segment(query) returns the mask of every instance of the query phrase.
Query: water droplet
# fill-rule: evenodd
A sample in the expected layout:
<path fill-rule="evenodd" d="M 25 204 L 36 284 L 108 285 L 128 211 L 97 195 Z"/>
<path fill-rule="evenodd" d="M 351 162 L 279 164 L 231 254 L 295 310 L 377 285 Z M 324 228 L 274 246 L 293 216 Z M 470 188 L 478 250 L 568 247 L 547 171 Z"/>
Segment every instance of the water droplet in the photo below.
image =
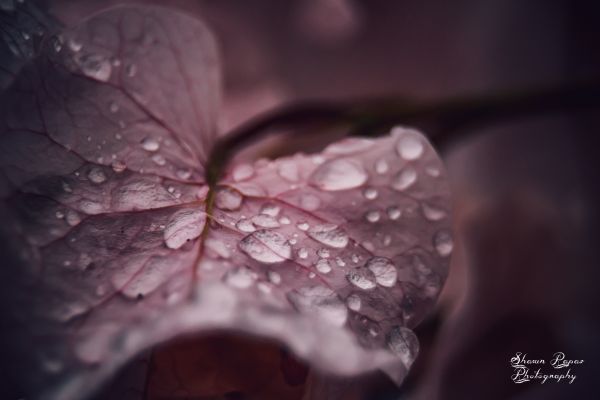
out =
<path fill-rule="evenodd" d="M 159 166 L 164 166 L 166 163 L 166 159 L 160 154 L 154 154 L 152 157 L 153 162 Z"/>
<path fill-rule="evenodd" d="M 321 259 L 316 263 L 315 267 L 317 271 L 323 274 L 327 274 L 332 271 L 331 261 L 327 259 Z"/>
<path fill-rule="evenodd" d="M 111 163 L 111 166 L 114 172 L 119 173 L 123 172 L 127 167 L 125 163 L 121 161 L 116 160 Z"/>
<path fill-rule="evenodd" d="M 277 232 L 269 230 L 258 230 L 246 236 L 240 241 L 239 246 L 242 251 L 255 260 L 264 263 L 277 263 L 291 258 L 292 253 L 292 249 L 286 238 L 281 234 Z"/>
<path fill-rule="evenodd" d="M 434 235 L 433 242 L 435 248 L 440 256 L 444 257 L 448 256 L 452 253 L 453 247 L 453 240 L 451 234 L 447 230 L 443 230 L 438 232 Z"/>
<path fill-rule="evenodd" d="M 336 264 L 341 267 L 343 267 L 347 264 L 346 263 L 341 257 L 336 257 L 335 260 Z"/>
<path fill-rule="evenodd" d="M 59 210 L 55 212 L 55 215 L 57 219 L 62 219 L 66 216 L 65 215 L 62 211 Z"/>
<path fill-rule="evenodd" d="M 70 50 L 76 53 L 80 51 L 83 47 L 83 44 L 75 38 L 72 37 L 68 39 L 68 46 Z"/>
<path fill-rule="evenodd" d="M 369 200 L 373 200 L 377 198 L 378 196 L 378 191 L 374 188 L 368 188 L 363 191 L 363 193 L 364 197 Z"/>
<path fill-rule="evenodd" d="M 332 224 L 322 224 L 314 227 L 307 232 L 308 236 L 317 241 L 321 243 L 330 247 L 337 248 L 345 248 L 349 242 L 349 238 L 347 234 L 340 228 L 336 225 Z"/>
<path fill-rule="evenodd" d="M 88 175 L 88 179 L 92 182 L 96 184 L 100 184 L 106 181 L 107 179 L 106 175 L 105 174 L 102 170 L 102 169 L 94 167 L 89 171 Z"/>
<path fill-rule="evenodd" d="M 242 164 L 235 167 L 232 172 L 232 177 L 234 181 L 238 182 L 243 181 L 248 179 L 254 175 L 254 168 L 249 164 Z"/>
<path fill-rule="evenodd" d="M 399 137 L 396 147 L 397 152 L 403 159 L 408 160 L 414 160 L 420 158 L 424 151 L 424 146 L 419 135 L 416 131 L 403 128 L 393 128 L 392 134 L 397 133 Z"/>
<path fill-rule="evenodd" d="M 186 180 L 190 178 L 192 174 L 192 171 L 188 169 L 180 169 L 178 170 L 177 170 L 176 174 L 179 179 Z"/>
<path fill-rule="evenodd" d="M 330 256 L 330 252 L 328 249 L 322 248 L 317 251 L 317 255 L 321 258 L 329 258 Z"/>
<path fill-rule="evenodd" d="M 81 221 L 80 217 L 79 217 L 78 213 L 72 210 L 68 210 L 66 214 L 66 221 L 70 226 L 74 226 L 78 225 Z"/>
<path fill-rule="evenodd" d="M 334 159 L 323 164 L 315 170 L 309 178 L 309 182 L 313 185 L 323 190 L 330 191 L 336 191 L 350 189 L 358 187 L 365 183 L 368 176 L 362 165 L 355 161 L 343 159 Z"/>
<path fill-rule="evenodd" d="M 355 286 L 363 290 L 368 290 L 372 289 L 376 287 L 375 277 L 370 269 L 360 268 L 355 268 L 346 275 L 348 281 Z"/>
<path fill-rule="evenodd" d="M 388 162 L 384 159 L 379 159 L 375 164 L 375 169 L 376 173 L 382 175 L 388 172 L 389 170 L 389 166 Z"/>
<path fill-rule="evenodd" d="M 254 225 L 249 219 L 243 218 L 236 223 L 236 228 L 243 232 L 249 233 L 252 232 L 256 231 L 256 229 Z"/>
<path fill-rule="evenodd" d="M 317 276 L 316 275 L 315 273 L 311 271 L 311 272 L 308 273 L 308 277 L 309 279 L 313 279 Z"/>
<path fill-rule="evenodd" d="M 253 224 L 259 227 L 266 228 L 276 228 L 280 226 L 279 222 L 273 217 L 269 215 L 263 214 L 259 214 L 255 216 L 254 215 L 251 220 Z"/>
<path fill-rule="evenodd" d="M 288 299 L 292 305 L 301 312 L 309 315 L 316 316 L 336 326 L 343 326 L 346 321 L 348 312 L 346 306 L 339 298 L 335 292 L 328 288 L 321 286 L 314 286 L 310 287 L 304 287 L 287 294 Z"/>
<path fill-rule="evenodd" d="M 372 211 L 368 211 L 365 215 L 365 219 L 369 222 L 374 223 L 379 221 L 381 216 L 379 211 L 373 210 Z"/>
<path fill-rule="evenodd" d="M 87 214 L 92 215 L 102 213 L 104 210 L 102 204 L 89 200 L 85 199 L 79 202 L 79 206 L 81 210 L 82 211 Z"/>
<path fill-rule="evenodd" d="M 283 216 L 279 219 L 279 223 L 283 225 L 289 225 L 291 222 L 289 218 L 285 216 Z"/>
<path fill-rule="evenodd" d="M 217 256 L 226 259 L 230 258 L 231 253 L 227 245 L 223 242 L 219 240 L 211 238 L 205 240 L 204 244 L 207 250 L 211 251 L 213 253 Z"/>
<path fill-rule="evenodd" d="M 119 105 L 117 103 L 113 102 L 112 102 L 109 107 L 110 112 L 114 113 L 118 112 L 119 108 Z"/>
<path fill-rule="evenodd" d="M 402 213 L 400 209 L 394 206 L 390 207 L 389 207 L 386 212 L 390 220 L 396 220 L 400 218 Z"/>
<path fill-rule="evenodd" d="M 155 139 L 150 137 L 147 137 L 142 140 L 141 144 L 143 149 L 149 152 L 154 152 L 159 150 L 160 146 L 159 142 Z"/>
<path fill-rule="evenodd" d="M 349 309 L 356 312 L 360 311 L 362 303 L 360 296 L 356 294 L 352 294 L 346 299 L 346 303 Z"/>
<path fill-rule="evenodd" d="M 392 287 L 396 284 L 397 278 L 397 271 L 395 266 L 392 261 L 384 257 L 373 257 L 366 263 L 366 267 L 372 272 L 375 277 L 377 283 L 382 286 L 387 287 Z"/>
<path fill-rule="evenodd" d="M 280 211 L 280 207 L 276 205 L 271 203 L 266 203 L 268 204 L 263 205 L 260 211 L 261 214 L 267 215 L 272 217 L 276 217 L 279 213 Z"/>
<path fill-rule="evenodd" d="M 298 182 L 300 178 L 298 167 L 294 161 L 290 160 L 283 160 L 279 162 L 277 170 L 279 176 L 289 182 Z"/>
<path fill-rule="evenodd" d="M 223 210 L 233 211 L 240 208 L 243 200 L 243 196 L 237 191 L 233 189 L 225 187 L 220 187 L 216 194 L 215 203 L 216 207 Z"/>
<path fill-rule="evenodd" d="M 431 221 L 438 221 L 444 219 L 447 215 L 447 214 L 444 210 L 430 205 L 422 202 L 421 206 L 423 214 L 425 218 Z"/>
<path fill-rule="evenodd" d="M 306 259 L 308 256 L 308 252 L 306 248 L 300 248 L 298 251 L 298 257 L 301 259 Z"/>
<path fill-rule="evenodd" d="M 172 215 L 164 230 L 163 235 L 167 247 L 173 249 L 177 249 L 181 247 L 187 242 L 199 237 L 205 225 L 206 217 L 205 213 L 199 210 L 185 209 L 179 211 Z"/>
<path fill-rule="evenodd" d="M 282 280 L 281 276 L 278 272 L 272 271 L 268 271 L 267 274 L 267 276 L 269 280 L 272 284 L 276 285 L 280 284 Z"/>
<path fill-rule="evenodd" d="M 67 182 L 63 182 L 62 185 L 63 190 L 68 193 L 72 193 L 72 191 L 73 191 L 71 187 Z"/>
<path fill-rule="evenodd" d="M 245 267 L 239 267 L 234 269 L 227 272 L 224 278 L 225 282 L 231 286 L 239 289 L 243 289 L 248 288 L 253 285 L 255 279 L 255 275 L 249 268 Z"/>
<path fill-rule="evenodd" d="M 297 224 L 297 228 L 303 231 L 307 231 L 310 227 L 310 225 L 306 222 L 301 222 Z"/>
<path fill-rule="evenodd" d="M 390 245 L 392 241 L 392 237 L 389 235 L 385 235 L 383 240 L 382 242 L 384 246 L 388 246 Z"/>
<path fill-rule="evenodd" d="M 441 172 L 439 168 L 435 166 L 429 166 L 425 168 L 425 172 L 430 176 L 435 178 L 440 176 Z"/>
<path fill-rule="evenodd" d="M 390 330 L 387 336 L 387 343 L 388 347 L 393 353 L 397 354 L 404 365 L 408 369 L 412 365 L 419 351 L 419 344 L 416 335 L 408 328 L 400 326 L 396 326 Z"/>
<path fill-rule="evenodd" d="M 325 153 L 328 153 L 338 155 L 345 155 L 352 154 L 363 151 L 369 148 L 374 144 L 373 140 L 361 138 L 346 138 L 330 145 L 325 149 Z"/>
<path fill-rule="evenodd" d="M 56 53 L 58 53 L 62 50 L 63 46 L 63 42 L 61 37 L 59 36 L 54 36 L 53 38 L 52 36 L 51 43 L 53 48 Z"/>
<path fill-rule="evenodd" d="M 319 208 L 321 203 L 320 199 L 316 196 L 312 194 L 302 194 L 300 198 L 300 207 L 305 210 L 309 211 L 313 211 L 318 209 Z"/>
<path fill-rule="evenodd" d="M 415 169 L 411 167 L 407 167 L 398 173 L 390 185 L 396 190 L 401 191 L 407 189 L 415 183 L 417 179 L 417 173 Z"/>
<path fill-rule="evenodd" d="M 94 54 L 88 54 L 76 58 L 76 60 L 79 65 L 83 74 L 91 78 L 104 82 L 108 81 L 110 78 L 112 70 L 112 66 L 108 59 L 102 55 Z"/>

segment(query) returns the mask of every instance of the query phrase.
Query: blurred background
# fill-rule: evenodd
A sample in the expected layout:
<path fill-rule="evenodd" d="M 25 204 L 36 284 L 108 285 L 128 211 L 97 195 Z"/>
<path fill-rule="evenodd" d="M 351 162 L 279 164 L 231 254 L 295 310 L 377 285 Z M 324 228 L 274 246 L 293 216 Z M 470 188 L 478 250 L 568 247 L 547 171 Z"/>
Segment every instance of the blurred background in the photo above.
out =
<path fill-rule="evenodd" d="M 421 355 L 404 385 L 398 389 L 379 374 L 330 384 L 327 399 L 596 399 L 600 369 L 600 319 L 600 265 L 598 261 L 597 168 L 600 109 L 589 108 L 578 112 L 553 112 L 549 115 L 500 121 L 452 142 L 443 152 L 455 194 L 455 250 L 450 276 L 435 312 L 417 329 L 421 342 Z M 550 86 L 600 81 L 600 2 L 571 0 L 457 0 L 451 1 L 321 0 L 175 0 L 151 2 L 172 6 L 206 19 L 221 46 L 225 82 L 221 127 L 226 132 L 259 113 L 282 104 L 309 99 L 345 100 L 378 96 L 396 96 L 431 101 Z M 585 362 L 572 368 L 577 377 L 573 383 L 513 383 L 510 359 L 517 352 L 548 360 L 557 350 Z M 72 25 L 92 13 L 123 1 L 77 0 L 47 1 L 38 5 L 63 24 Z M 10 1 L 0 1 L 2 7 L 10 7 Z"/>

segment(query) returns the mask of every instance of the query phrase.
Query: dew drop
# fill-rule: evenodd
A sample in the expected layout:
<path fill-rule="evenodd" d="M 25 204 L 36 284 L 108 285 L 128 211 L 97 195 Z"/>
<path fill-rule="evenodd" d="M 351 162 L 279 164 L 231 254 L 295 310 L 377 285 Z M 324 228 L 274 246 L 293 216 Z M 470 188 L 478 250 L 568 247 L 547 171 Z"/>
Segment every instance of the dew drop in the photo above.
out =
<path fill-rule="evenodd" d="M 425 168 L 425 172 L 430 176 L 435 178 L 440 176 L 441 173 L 439 168 L 435 166 L 429 166 Z"/>
<path fill-rule="evenodd" d="M 160 154 L 154 154 L 152 157 L 153 162 L 157 165 L 159 166 L 163 166 L 166 164 L 166 160 L 165 157 Z"/>
<path fill-rule="evenodd" d="M 346 275 L 347 280 L 352 284 L 357 287 L 363 290 L 369 290 L 375 288 L 376 286 L 375 276 L 373 274 L 369 269 L 358 267 L 360 268 L 355 268 Z"/>
<path fill-rule="evenodd" d="M 366 267 L 372 272 L 375 277 L 376 282 L 380 285 L 386 287 L 392 287 L 396 284 L 397 278 L 397 271 L 395 266 L 392 261 L 384 257 L 373 257 L 366 263 Z"/>
<path fill-rule="evenodd" d="M 254 168 L 249 164 L 240 164 L 242 165 L 238 165 L 233 169 L 232 173 L 232 177 L 234 181 L 238 182 L 246 180 L 250 178 L 254 175 Z"/>
<path fill-rule="evenodd" d="M 70 211 L 67 211 L 65 220 L 70 226 L 74 226 L 78 225 L 81 221 L 80 217 L 79 217 L 78 213 L 72 210 L 68 210 Z"/>
<path fill-rule="evenodd" d="M 352 294 L 346 299 L 346 303 L 349 309 L 356 312 L 360 311 L 362 304 L 361 297 L 356 294 Z"/>
<path fill-rule="evenodd" d="M 280 284 L 282 280 L 281 276 L 278 272 L 272 271 L 268 271 L 267 274 L 267 276 L 270 282 L 275 285 L 279 285 Z"/>
<path fill-rule="evenodd" d="M 104 211 L 104 209 L 102 205 L 96 202 L 90 200 L 84 199 L 79 202 L 79 206 L 81 210 L 82 211 L 87 214 L 91 215 L 98 214 Z"/>
<path fill-rule="evenodd" d="M 110 78 L 112 70 L 112 66 L 108 59 L 102 55 L 94 54 L 87 54 L 76 59 L 83 74 L 91 78 L 104 82 L 108 81 Z"/>
<path fill-rule="evenodd" d="M 346 264 L 346 262 L 340 257 L 336 257 L 335 261 L 338 266 L 340 267 L 344 267 Z"/>
<path fill-rule="evenodd" d="M 330 252 L 328 249 L 322 248 L 317 251 L 317 255 L 321 258 L 329 258 L 330 256 Z"/>
<path fill-rule="evenodd" d="M 384 246 L 388 246 L 390 245 L 392 241 L 392 237 L 389 235 L 385 235 L 383 241 L 382 241 Z"/>
<path fill-rule="evenodd" d="M 104 172 L 99 168 L 94 167 L 89 171 L 88 176 L 89 180 L 94 183 L 96 184 L 100 184 L 106 181 L 108 179 L 107 178 Z"/>
<path fill-rule="evenodd" d="M 236 223 L 236 228 L 243 232 L 249 233 L 252 232 L 256 231 L 256 229 L 254 225 L 249 219 L 243 218 Z"/>
<path fill-rule="evenodd" d="M 301 259 L 306 259 L 308 256 L 308 252 L 306 248 L 300 248 L 298 251 L 298 257 Z"/>
<path fill-rule="evenodd" d="M 352 154 L 363 151 L 369 148 L 374 144 L 373 140 L 360 138 L 348 138 L 339 141 L 330 145 L 325 149 L 325 153 L 328 153 L 338 155 L 347 155 Z"/>
<path fill-rule="evenodd" d="M 167 247 L 173 249 L 178 249 L 184 245 L 188 241 L 195 239 L 199 237 L 204 227 L 206 219 L 206 214 L 199 210 L 192 210 L 188 209 L 179 211 L 172 215 L 163 232 L 163 236 Z"/>
<path fill-rule="evenodd" d="M 316 196 L 312 194 L 303 194 L 300 198 L 300 207 L 305 210 L 309 211 L 313 211 L 318 209 L 319 208 L 321 203 L 320 199 Z"/>
<path fill-rule="evenodd" d="M 348 312 L 346 306 L 339 298 L 336 293 L 332 290 L 323 286 L 314 286 L 310 287 L 304 287 L 287 294 L 288 299 L 293 306 L 301 312 L 306 314 L 315 316 L 336 326 L 343 326 L 347 319 Z"/>
<path fill-rule="evenodd" d="M 241 240 L 239 244 L 240 249 L 253 259 L 260 262 L 269 264 L 272 263 L 277 263 L 291 258 L 292 253 L 292 249 L 286 238 L 281 234 L 277 232 L 269 230 L 258 230 L 248 235 Z"/>
<path fill-rule="evenodd" d="M 323 274 L 327 274 L 332 271 L 331 261 L 327 259 L 323 258 L 319 260 L 318 260 L 315 266 L 318 272 L 322 273 Z"/>
<path fill-rule="evenodd" d="M 323 164 L 317 168 L 309 178 L 309 182 L 313 185 L 325 191 L 337 191 L 355 188 L 360 186 L 366 182 L 368 176 L 362 165 L 355 161 L 343 159 L 334 159 Z"/>
<path fill-rule="evenodd" d="M 278 215 L 280 211 L 280 207 L 276 205 L 271 203 L 267 203 L 261 207 L 260 213 L 266 215 L 273 217 L 279 216 Z"/>
<path fill-rule="evenodd" d="M 62 189 L 67 193 L 72 193 L 72 191 L 73 191 L 71 187 L 67 182 L 63 182 L 62 185 Z"/>
<path fill-rule="evenodd" d="M 390 207 L 389 207 L 386 212 L 390 220 L 396 220 L 400 218 L 402 213 L 400 209 L 394 206 Z"/>
<path fill-rule="evenodd" d="M 251 218 L 252 223 L 256 226 L 263 228 L 276 228 L 280 226 L 279 222 L 273 217 L 269 215 L 263 214 L 259 214 Z"/>
<path fill-rule="evenodd" d="M 180 169 L 178 170 L 177 170 L 176 174 L 179 179 L 186 180 L 190 178 L 192 174 L 192 171 L 188 169 Z"/>
<path fill-rule="evenodd" d="M 243 200 L 243 196 L 237 191 L 233 189 L 225 187 L 222 187 L 217 191 L 215 200 L 215 204 L 217 208 L 224 210 L 232 211 L 236 210 L 240 208 Z"/>
<path fill-rule="evenodd" d="M 340 228 L 336 225 L 332 224 L 322 224 L 314 227 L 307 232 L 308 236 L 317 241 L 321 243 L 330 247 L 337 248 L 345 248 L 349 242 L 349 238 L 347 234 Z"/>
<path fill-rule="evenodd" d="M 368 222 L 375 223 L 379 221 L 381 216 L 379 211 L 373 210 L 374 211 L 370 211 L 365 214 L 365 218 Z"/>
<path fill-rule="evenodd" d="M 368 188 L 363 191 L 363 196 L 368 200 L 373 200 L 377 198 L 378 196 L 378 191 L 374 188 Z"/>
<path fill-rule="evenodd" d="M 113 102 L 109 105 L 109 108 L 110 112 L 114 113 L 118 112 L 119 108 L 119 105 L 117 103 Z"/>
<path fill-rule="evenodd" d="M 227 284 L 233 287 L 240 289 L 244 289 L 248 288 L 252 286 L 255 280 L 255 275 L 249 268 L 245 267 L 239 267 L 232 270 L 228 271 L 225 275 L 224 279 Z"/>
<path fill-rule="evenodd" d="M 412 365 L 419 351 L 419 344 L 416 335 L 408 328 L 400 326 L 396 326 L 391 329 L 387 336 L 387 344 L 389 349 L 398 356 L 407 369 Z"/>
<path fill-rule="evenodd" d="M 83 47 L 83 44 L 75 38 L 72 37 L 68 39 L 68 46 L 70 50 L 76 53 L 80 51 Z"/>
<path fill-rule="evenodd" d="M 444 210 L 430 205 L 422 202 L 421 206 L 423 214 L 425 218 L 431 221 L 438 221 L 444 219 L 447 215 L 447 214 Z"/>
<path fill-rule="evenodd" d="M 417 132 L 412 130 L 408 130 L 404 128 L 393 128 L 392 134 L 398 132 L 400 137 L 399 138 L 396 147 L 397 152 L 403 159 L 408 160 L 414 160 L 418 159 L 422 155 L 424 151 L 424 147 L 422 142 Z"/>
<path fill-rule="evenodd" d="M 285 216 L 281 216 L 283 217 L 279 218 L 279 223 L 283 225 L 289 225 L 291 222 L 289 218 Z"/>
<path fill-rule="evenodd" d="M 415 169 L 411 167 L 406 167 L 396 175 L 391 184 L 394 189 L 400 191 L 407 189 L 415 183 L 417 179 L 417 173 Z"/>
<path fill-rule="evenodd" d="M 125 163 L 121 161 L 116 160 L 111 163 L 111 166 L 114 172 L 119 173 L 123 172 L 126 168 L 127 167 Z"/>
<path fill-rule="evenodd" d="M 310 225 L 306 222 L 301 222 L 297 224 L 297 228 L 303 231 L 307 231 L 310 227 Z"/>
<path fill-rule="evenodd" d="M 384 159 L 379 159 L 375 164 L 375 169 L 376 173 L 382 175 L 388 172 L 389 170 L 389 166 L 388 162 Z"/>
<path fill-rule="evenodd" d="M 159 142 L 155 139 L 150 137 L 147 137 L 142 140 L 141 144 L 143 149 L 149 152 L 154 152 L 159 150 L 160 146 Z"/>
<path fill-rule="evenodd" d="M 311 272 L 308 273 L 308 277 L 309 279 L 313 279 L 317 276 L 316 275 L 315 273 L 311 271 Z"/>
<path fill-rule="evenodd" d="M 55 212 L 55 215 L 57 219 L 62 219 L 66 216 L 65 215 L 62 211 L 59 210 Z"/>
<path fill-rule="evenodd" d="M 299 170 L 297 165 L 294 161 L 290 160 L 283 160 L 279 162 L 277 169 L 278 175 L 285 180 L 292 183 L 297 182 L 300 180 Z"/>
<path fill-rule="evenodd" d="M 210 238 L 205 240 L 204 244 L 207 250 L 208 250 L 215 254 L 215 255 L 224 259 L 230 259 L 231 253 L 227 245 L 223 242 L 216 239 Z"/>
<path fill-rule="evenodd" d="M 453 247 L 453 240 L 451 235 L 447 230 L 443 230 L 438 232 L 434 235 L 433 242 L 435 248 L 440 256 L 444 257 L 448 256 L 452 253 Z"/>

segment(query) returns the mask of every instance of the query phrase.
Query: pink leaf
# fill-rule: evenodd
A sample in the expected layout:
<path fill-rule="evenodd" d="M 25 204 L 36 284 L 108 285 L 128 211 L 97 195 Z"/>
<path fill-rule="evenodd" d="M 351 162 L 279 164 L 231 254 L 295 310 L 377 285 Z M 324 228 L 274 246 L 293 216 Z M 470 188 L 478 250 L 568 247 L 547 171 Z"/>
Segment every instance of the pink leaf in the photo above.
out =
<path fill-rule="evenodd" d="M 151 346 L 177 336 L 219 329 L 234 329 L 279 340 L 317 368 L 336 374 L 354 374 L 381 367 L 400 382 L 418 353 L 418 341 L 410 329 L 418 323 L 434 303 L 446 277 L 452 243 L 449 229 L 450 195 L 440 159 L 426 139 L 413 129 L 395 128 L 390 135 L 377 140 L 349 139 L 328 146 L 322 154 L 295 156 L 233 167 L 212 192 L 204 183 L 206 161 L 216 133 L 219 76 L 214 41 L 202 23 L 165 9 L 128 7 L 102 12 L 76 29 L 65 32 L 17 80 L 2 98 L 2 130 L 0 138 L 2 269 L 2 332 L 7 376 L 5 385 L 18 395 L 53 399 L 82 398 L 94 391 L 128 360 Z"/>

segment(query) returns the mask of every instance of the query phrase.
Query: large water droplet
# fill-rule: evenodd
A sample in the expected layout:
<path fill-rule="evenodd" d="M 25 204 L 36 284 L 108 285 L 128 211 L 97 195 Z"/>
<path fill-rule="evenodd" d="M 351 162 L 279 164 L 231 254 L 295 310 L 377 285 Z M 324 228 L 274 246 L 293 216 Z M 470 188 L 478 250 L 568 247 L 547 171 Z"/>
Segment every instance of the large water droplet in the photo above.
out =
<path fill-rule="evenodd" d="M 419 344 L 416 335 L 408 328 L 400 326 L 396 326 L 390 330 L 387 336 L 387 343 L 388 347 L 393 353 L 397 354 L 404 365 L 408 369 L 412 365 L 419 351 Z"/>
<path fill-rule="evenodd" d="M 362 165 L 355 161 L 343 159 L 336 159 L 326 162 L 318 167 L 309 178 L 309 182 L 313 185 L 323 190 L 330 191 L 336 191 L 350 189 L 358 187 L 366 182 L 368 176 Z"/>
<path fill-rule="evenodd" d="M 368 290 L 372 289 L 376 287 L 376 283 L 374 274 L 368 269 L 358 267 L 360 268 L 355 268 L 346 275 L 347 279 L 351 283 L 355 286 L 363 290 Z"/>
<path fill-rule="evenodd" d="M 331 261 L 327 259 L 322 259 L 318 260 L 315 266 L 318 272 L 322 273 L 323 274 L 327 274 L 332 271 Z"/>
<path fill-rule="evenodd" d="M 109 60 L 105 57 L 101 55 L 95 54 L 88 54 L 76 58 L 76 59 L 83 74 L 91 78 L 104 82 L 108 81 L 110 78 L 112 70 L 112 66 Z"/>
<path fill-rule="evenodd" d="M 394 189 L 400 191 L 407 189 L 415 183 L 417 179 L 417 173 L 415 169 L 411 167 L 406 167 L 396 175 L 391 184 Z"/>
<path fill-rule="evenodd" d="M 100 184 L 106 181 L 107 178 L 104 172 L 100 168 L 94 167 L 89 171 L 88 175 L 88 179 L 92 182 L 96 184 Z"/>
<path fill-rule="evenodd" d="M 397 132 L 399 135 L 399 137 L 396 148 L 398 153 L 403 159 L 408 160 L 414 160 L 420 158 L 424 151 L 424 146 L 421 139 L 416 131 L 404 129 L 405 128 L 393 128 L 392 134 Z"/>
<path fill-rule="evenodd" d="M 226 187 L 222 187 L 217 191 L 215 200 L 215 204 L 217 208 L 224 210 L 233 211 L 239 209 L 241 205 L 243 200 L 243 196 L 236 190 Z"/>
<path fill-rule="evenodd" d="M 349 242 L 349 238 L 347 234 L 340 228 L 336 225 L 332 224 L 322 224 L 314 227 L 307 232 L 308 236 L 317 241 L 325 245 L 335 248 L 345 248 Z"/>
<path fill-rule="evenodd" d="M 155 139 L 150 137 L 147 137 L 142 140 L 141 144 L 143 149 L 149 152 L 154 152 L 159 150 L 160 146 L 159 142 Z"/>
<path fill-rule="evenodd" d="M 200 236 L 205 224 L 206 214 L 199 210 L 181 210 L 174 214 L 166 225 L 164 232 L 164 239 L 167 246 L 172 249 L 177 249 L 184 245 L 187 242 Z"/>
<path fill-rule="evenodd" d="M 343 326 L 346 321 L 348 312 L 346 307 L 336 294 L 335 292 L 328 288 L 321 286 L 315 286 L 311 287 L 304 287 L 291 292 L 287 295 L 288 299 L 292 305 L 301 312 L 312 316 L 316 316 L 336 326 Z"/>
<path fill-rule="evenodd" d="M 277 232 L 269 230 L 259 230 L 246 236 L 240 241 L 239 246 L 242 251 L 255 260 L 264 263 L 277 263 L 291 258 L 292 253 L 292 249 L 286 238 L 281 234 Z"/>
<path fill-rule="evenodd" d="M 443 230 L 438 232 L 434 235 L 433 242 L 435 248 L 440 256 L 444 257 L 448 256 L 452 253 L 453 247 L 453 242 L 451 234 L 447 230 Z"/>
<path fill-rule="evenodd" d="M 382 257 L 374 257 L 367 261 L 366 266 L 374 275 L 377 283 L 382 286 L 387 287 L 392 287 L 396 284 L 397 278 L 397 271 L 395 266 L 392 261 L 386 258 Z"/>

